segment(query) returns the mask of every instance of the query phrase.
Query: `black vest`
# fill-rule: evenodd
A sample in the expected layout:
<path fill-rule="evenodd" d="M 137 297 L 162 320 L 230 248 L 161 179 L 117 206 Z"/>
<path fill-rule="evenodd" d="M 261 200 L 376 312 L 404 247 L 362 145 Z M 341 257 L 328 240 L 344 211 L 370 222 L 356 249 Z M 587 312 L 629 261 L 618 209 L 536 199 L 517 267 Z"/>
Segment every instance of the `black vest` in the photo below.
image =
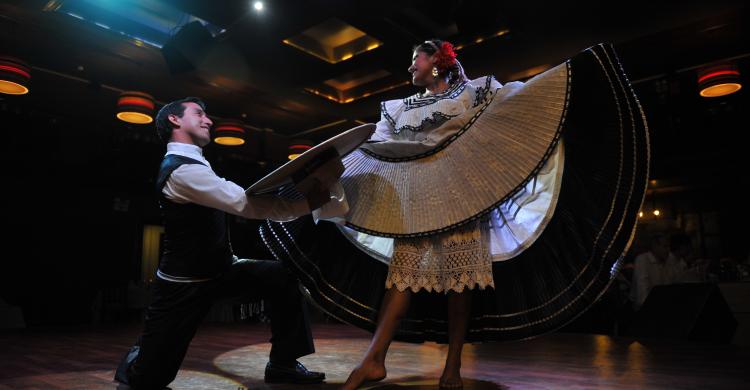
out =
<path fill-rule="evenodd" d="M 167 155 L 162 162 L 156 184 L 156 188 L 159 195 L 159 202 L 165 225 L 165 235 L 163 245 L 162 256 L 159 262 L 159 270 L 171 276 L 197 278 L 210 278 L 218 276 L 232 264 L 232 253 L 229 237 L 226 215 L 223 211 L 191 203 L 181 204 L 168 200 L 162 192 L 167 180 L 175 169 L 184 164 L 199 164 L 206 165 L 198 161 L 187 157 L 176 155 Z"/>

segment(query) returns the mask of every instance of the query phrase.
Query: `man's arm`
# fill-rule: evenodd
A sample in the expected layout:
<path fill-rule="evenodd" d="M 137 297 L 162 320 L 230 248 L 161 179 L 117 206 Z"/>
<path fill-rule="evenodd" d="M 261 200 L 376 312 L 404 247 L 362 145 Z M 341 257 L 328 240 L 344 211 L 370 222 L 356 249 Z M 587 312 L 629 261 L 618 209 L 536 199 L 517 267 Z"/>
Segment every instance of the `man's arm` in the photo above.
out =
<path fill-rule="evenodd" d="M 248 199 L 243 188 L 232 182 L 218 176 L 207 166 L 200 164 L 186 164 L 174 169 L 163 190 L 164 195 L 169 199 L 178 203 L 193 203 L 208 207 L 218 209 L 236 215 L 251 219 L 270 219 L 278 221 L 288 221 L 311 212 L 305 199 L 291 201 L 272 196 L 254 196 Z"/>

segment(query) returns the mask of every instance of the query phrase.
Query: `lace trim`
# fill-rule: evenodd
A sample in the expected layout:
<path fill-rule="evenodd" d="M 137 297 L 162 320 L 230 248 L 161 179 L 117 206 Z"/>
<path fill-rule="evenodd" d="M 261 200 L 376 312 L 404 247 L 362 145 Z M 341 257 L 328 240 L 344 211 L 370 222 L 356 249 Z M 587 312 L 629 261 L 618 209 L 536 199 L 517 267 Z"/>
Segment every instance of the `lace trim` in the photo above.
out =
<path fill-rule="evenodd" d="M 489 287 L 494 288 L 494 281 L 492 274 L 491 266 L 474 269 L 460 270 L 442 270 L 428 273 L 411 270 L 392 266 L 385 282 L 386 288 L 397 288 L 399 292 L 408 289 L 415 293 L 422 289 L 428 292 L 445 293 L 452 291 L 459 293 L 463 292 L 467 288 L 473 291 L 477 286 L 481 291 Z"/>
<path fill-rule="evenodd" d="M 423 289 L 429 292 L 446 292 L 450 291 L 461 292 L 466 288 L 473 289 L 477 286 L 481 289 L 495 286 L 492 274 L 492 261 L 488 246 L 489 222 L 484 220 L 468 227 L 457 229 L 449 233 L 430 237 L 411 239 L 401 239 L 396 241 L 393 255 L 386 280 L 386 288 L 396 287 L 401 292 L 408 288 L 415 292 Z"/>

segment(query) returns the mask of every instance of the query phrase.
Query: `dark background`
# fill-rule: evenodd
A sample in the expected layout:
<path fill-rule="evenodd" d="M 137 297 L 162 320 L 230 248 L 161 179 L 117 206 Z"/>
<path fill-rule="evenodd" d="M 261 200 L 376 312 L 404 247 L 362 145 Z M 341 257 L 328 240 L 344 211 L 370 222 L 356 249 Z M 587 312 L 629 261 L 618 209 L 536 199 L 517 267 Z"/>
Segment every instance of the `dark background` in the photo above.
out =
<path fill-rule="evenodd" d="M 323 1 L 267 1 L 264 13 L 254 13 L 246 1 L 232 0 L 223 2 L 148 0 L 168 4 L 226 29 L 212 45 L 231 48 L 230 65 L 171 74 L 159 48 L 138 45 L 114 32 L 45 8 L 65 1 L 3 1 L 0 5 L 0 54 L 20 57 L 32 66 L 31 93 L 21 96 L 0 95 L 0 117 L 4 139 L 0 146 L 4 174 L 1 206 L 4 223 L 0 275 L 0 299 L 23 309 L 27 327 L 85 324 L 92 321 L 92 307 L 102 294 L 117 294 L 141 278 L 143 226 L 160 224 L 154 189 L 154 175 L 165 150 L 151 125 L 129 125 L 114 118 L 119 90 L 136 90 L 150 93 L 161 103 L 189 95 L 202 96 L 215 118 L 241 118 L 249 128 L 244 147 L 208 146 L 204 152 L 219 174 L 246 187 L 285 161 L 289 140 L 302 137 L 317 143 L 359 123 L 379 120 L 379 101 L 412 95 L 417 90 L 408 84 L 343 105 L 314 95 L 303 89 L 359 69 L 386 69 L 396 81 L 407 81 L 413 44 L 435 37 L 466 44 L 506 28 L 509 34 L 468 45 L 457 52 L 470 78 L 492 73 L 502 82 L 528 78 L 599 42 L 612 42 L 645 110 L 651 136 L 652 156 L 650 188 L 644 206 L 644 219 L 633 252 L 643 250 L 643 237 L 654 231 L 686 231 L 702 257 L 747 259 L 746 148 L 750 126 L 747 86 L 731 96 L 709 99 L 698 96 L 697 72 L 709 63 L 730 60 L 739 67 L 744 84 L 750 71 L 749 12 L 742 2 L 693 2 L 607 3 L 547 5 L 540 2 L 429 1 L 367 2 Z M 280 42 L 334 16 L 383 41 L 382 47 L 332 65 Z M 258 222 L 232 219 L 233 248 L 242 257 L 267 257 L 256 233 Z M 650 214 L 657 207 L 661 217 Z"/>

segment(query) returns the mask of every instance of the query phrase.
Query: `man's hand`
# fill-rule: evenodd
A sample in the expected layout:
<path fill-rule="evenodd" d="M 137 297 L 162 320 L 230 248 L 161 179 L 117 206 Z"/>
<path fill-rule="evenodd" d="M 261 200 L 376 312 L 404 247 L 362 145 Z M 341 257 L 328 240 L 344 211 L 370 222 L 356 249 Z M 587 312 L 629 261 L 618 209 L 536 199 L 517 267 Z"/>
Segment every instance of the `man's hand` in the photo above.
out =
<path fill-rule="evenodd" d="M 310 179 L 312 183 L 302 192 L 306 199 L 310 210 L 312 211 L 321 207 L 330 201 L 330 196 L 329 185 L 325 184 L 315 177 L 311 177 Z"/>
<path fill-rule="evenodd" d="M 295 184 L 296 189 L 302 193 L 306 198 L 311 211 L 321 207 L 330 201 L 330 187 L 340 178 L 344 171 L 344 167 L 339 157 L 337 156 L 323 163 L 305 178 Z"/>

